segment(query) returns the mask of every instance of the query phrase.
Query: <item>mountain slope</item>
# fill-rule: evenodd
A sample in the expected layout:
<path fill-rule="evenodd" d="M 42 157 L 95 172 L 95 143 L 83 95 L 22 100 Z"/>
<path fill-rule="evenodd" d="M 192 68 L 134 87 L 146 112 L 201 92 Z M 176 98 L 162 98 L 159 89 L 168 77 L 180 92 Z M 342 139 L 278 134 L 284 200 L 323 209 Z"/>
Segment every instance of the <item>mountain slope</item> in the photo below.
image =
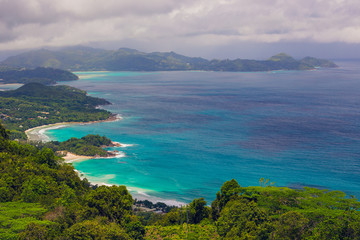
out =
<path fill-rule="evenodd" d="M 54 84 L 58 81 L 71 81 L 79 79 L 76 75 L 68 71 L 63 70 L 59 69 L 41 67 L 37 67 L 34 69 L 13 68 L 9 67 L 2 67 L 0 70 L 0 83 L 25 83 L 36 82 L 44 84 Z"/>
<path fill-rule="evenodd" d="M 73 71 L 86 71 L 97 70 L 120 71 L 155 71 L 196 70 L 219 71 L 257 71 L 286 70 L 302 70 L 313 69 L 317 67 L 337 67 L 334 63 L 330 61 L 308 57 L 299 61 L 283 53 L 274 56 L 265 61 L 237 59 L 233 60 L 209 60 L 184 56 L 173 52 L 161 52 L 145 53 L 133 49 L 123 48 L 113 51 L 79 46 L 66 48 L 58 51 L 53 51 L 41 49 L 10 57 L 0 64 L 8 67 L 24 67 L 28 68 L 43 67 L 49 67 L 65 69 Z"/>

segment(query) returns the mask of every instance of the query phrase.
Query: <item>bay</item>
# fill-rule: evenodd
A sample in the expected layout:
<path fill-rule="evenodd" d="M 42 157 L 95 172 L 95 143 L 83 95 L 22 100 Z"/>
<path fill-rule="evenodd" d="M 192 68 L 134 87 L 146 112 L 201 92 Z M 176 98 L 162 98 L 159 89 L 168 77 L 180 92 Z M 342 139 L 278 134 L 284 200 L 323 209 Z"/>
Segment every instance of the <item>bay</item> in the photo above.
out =
<path fill-rule="evenodd" d="M 88 134 L 98 134 L 108 136 L 113 140 L 130 145 L 117 149 L 125 154 L 117 158 L 97 159 L 74 163 L 75 168 L 94 183 L 126 185 L 131 191 L 135 198 L 164 201 L 171 204 L 187 203 L 195 198 L 203 197 L 210 202 L 225 181 L 235 179 L 243 186 L 259 185 L 259 178 L 267 178 L 277 186 L 303 187 L 309 186 L 342 191 L 360 197 L 360 70 L 358 62 L 339 62 L 340 68 L 334 69 L 319 69 L 315 71 L 284 71 L 249 73 L 207 72 L 77 72 L 82 79 L 65 84 L 85 90 L 92 96 L 104 98 L 113 104 L 104 108 L 123 117 L 122 121 L 98 123 L 87 125 L 73 125 L 63 128 L 50 130 L 45 133 L 52 139 L 62 141 L 72 137 L 81 137 Z"/>

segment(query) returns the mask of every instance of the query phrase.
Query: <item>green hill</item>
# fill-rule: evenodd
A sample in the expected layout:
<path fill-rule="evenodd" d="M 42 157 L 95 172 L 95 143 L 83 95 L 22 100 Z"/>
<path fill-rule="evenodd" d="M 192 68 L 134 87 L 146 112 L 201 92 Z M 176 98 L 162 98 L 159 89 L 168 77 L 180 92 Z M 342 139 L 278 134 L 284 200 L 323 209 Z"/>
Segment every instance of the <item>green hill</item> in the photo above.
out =
<path fill-rule="evenodd" d="M 63 85 L 53 86 L 46 86 L 42 84 L 38 83 L 29 83 L 24 85 L 17 89 L 13 90 L 0 92 L 0 97 L 13 98 L 24 100 L 31 102 L 38 103 L 46 105 L 50 105 L 53 103 L 59 103 L 70 107 L 71 106 L 74 108 L 78 107 L 83 106 L 83 108 L 93 108 L 99 105 L 106 105 L 110 103 L 104 99 L 96 98 L 87 96 L 87 92 L 73 87 Z"/>
<path fill-rule="evenodd" d="M 72 166 L 64 163 L 63 159 L 56 157 L 49 148 L 39 148 L 26 144 L 20 144 L 16 141 L 9 140 L 8 131 L 0 124 L 0 239 L 5 240 L 22 239 L 26 240 L 55 239 L 61 240 L 74 239 L 141 239 L 144 234 L 144 228 L 138 219 L 133 213 L 132 208 L 133 200 L 125 186 L 99 187 L 93 186 L 85 179 L 81 180 Z"/>
<path fill-rule="evenodd" d="M 104 120 L 110 117 L 111 113 L 105 110 L 99 109 L 95 106 L 111 104 L 103 99 L 87 96 L 86 92 L 72 87 L 59 85 L 60 86 L 46 86 L 39 83 L 29 83 L 15 90 L 0 92 L 0 116 L 5 126 L 13 131 L 12 138 L 26 138 L 24 131 L 30 128 L 43 125 L 61 122 L 82 122 Z"/>
<path fill-rule="evenodd" d="M 283 70 L 304 70 L 313 69 L 317 67 L 337 67 L 334 63 L 330 61 L 317 59 L 308 57 L 301 60 L 296 60 L 285 54 L 278 54 L 264 61 L 240 59 L 230 60 L 209 60 L 202 58 L 187 57 L 173 52 L 161 52 L 145 53 L 133 49 L 123 48 L 113 51 L 79 46 L 77 47 L 70 47 L 57 51 L 53 51 L 42 49 L 24 53 L 16 56 L 10 57 L 2 62 L 1 65 L 9 67 L 24 67 L 28 68 L 45 67 L 50 67 L 76 71 L 108 70 L 109 71 L 164 71 L 187 70 L 226 71 L 260 71 Z"/>
<path fill-rule="evenodd" d="M 302 63 L 307 64 L 311 66 L 322 67 L 327 67 L 331 68 L 334 67 L 338 67 L 333 62 L 325 60 L 315 58 L 311 57 L 306 57 L 301 60 Z"/>
<path fill-rule="evenodd" d="M 44 84 L 54 84 L 59 81 L 71 81 L 79 79 L 75 74 L 64 70 L 45 67 L 37 67 L 33 69 L 28 69 L 2 66 L 0 69 L 0 83 L 25 83 L 36 82 Z"/>

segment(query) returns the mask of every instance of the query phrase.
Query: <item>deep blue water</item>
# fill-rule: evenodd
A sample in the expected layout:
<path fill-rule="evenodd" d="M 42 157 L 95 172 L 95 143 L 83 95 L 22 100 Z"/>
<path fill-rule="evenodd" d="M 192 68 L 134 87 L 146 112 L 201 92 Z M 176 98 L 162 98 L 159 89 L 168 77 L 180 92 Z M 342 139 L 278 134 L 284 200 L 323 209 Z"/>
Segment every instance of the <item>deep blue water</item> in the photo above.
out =
<path fill-rule="evenodd" d="M 75 167 L 94 183 L 123 184 L 129 187 L 136 197 L 158 198 L 183 202 L 188 202 L 194 198 L 205 197 L 209 202 L 214 199 L 216 193 L 225 181 L 235 178 L 242 186 L 259 185 L 259 178 L 268 178 L 278 186 L 313 186 L 335 190 L 341 190 L 360 197 L 360 64 L 353 62 L 342 62 L 339 69 L 321 69 L 314 71 L 286 71 L 251 73 L 205 72 L 158 72 L 154 73 L 138 72 L 86 72 L 78 73 L 82 80 L 65 83 L 87 91 L 90 95 L 107 99 L 114 104 L 103 108 L 122 115 L 123 121 L 100 123 L 88 125 L 76 125 L 46 132 L 54 139 L 65 140 L 71 137 L 80 137 L 90 133 L 105 135 L 116 141 L 134 145 L 117 150 L 125 152 L 126 158 L 98 159 L 75 163 Z"/>

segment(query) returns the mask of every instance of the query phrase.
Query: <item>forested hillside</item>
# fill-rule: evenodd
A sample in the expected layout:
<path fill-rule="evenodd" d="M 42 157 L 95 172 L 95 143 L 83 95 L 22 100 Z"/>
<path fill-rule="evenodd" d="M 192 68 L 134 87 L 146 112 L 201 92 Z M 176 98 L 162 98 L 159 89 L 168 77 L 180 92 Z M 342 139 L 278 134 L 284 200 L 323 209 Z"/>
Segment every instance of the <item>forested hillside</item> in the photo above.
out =
<path fill-rule="evenodd" d="M 0 123 L 0 239 L 159 239 L 360 239 L 360 204 L 358 200 L 339 191 L 331 191 L 308 188 L 298 190 L 281 187 L 276 187 L 261 179 L 259 187 L 242 187 L 234 180 L 225 182 L 209 206 L 203 198 L 195 199 L 187 205 L 180 208 L 172 208 L 167 214 L 140 210 L 133 207 L 134 200 L 124 186 L 93 186 L 85 179 L 81 180 L 71 165 L 66 164 L 48 148 L 40 148 L 10 140 L 8 131 Z M 151 207 L 163 206 L 163 204 L 147 205 Z"/>
<path fill-rule="evenodd" d="M 73 137 L 63 142 L 56 141 L 44 142 L 39 142 L 35 144 L 38 146 L 46 147 L 51 149 L 55 152 L 70 152 L 77 155 L 87 156 L 91 156 L 108 157 L 116 155 L 114 152 L 109 152 L 103 148 L 106 147 L 114 146 L 112 141 L 108 137 L 97 135 L 89 134 L 83 137 L 79 138 Z"/>
<path fill-rule="evenodd" d="M 105 110 L 97 109 L 96 106 L 110 104 L 109 102 L 103 99 L 87 96 L 86 92 L 69 86 L 47 86 L 37 83 L 29 83 L 15 90 L 0 92 L 0 116 L 5 126 L 12 131 L 11 138 L 16 138 L 25 139 L 24 130 L 38 126 L 61 122 L 86 122 L 91 121 L 104 120 L 110 117 L 111 113 Z"/>
<path fill-rule="evenodd" d="M 257 60 L 237 59 L 231 60 L 227 59 L 223 60 L 216 59 L 210 60 L 198 57 L 189 57 L 178 54 L 174 52 L 161 52 L 145 53 L 133 49 L 123 48 L 116 50 L 109 50 L 97 49 L 86 47 L 78 46 L 76 47 L 70 47 L 57 51 L 52 51 L 44 49 L 27 52 L 16 56 L 10 57 L 1 63 L 1 65 L 11 67 L 25 67 L 29 68 L 46 67 L 59 68 L 74 71 L 92 71 L 96 70 L 119 71 L 173 71 L 194 70 L 217 71 L 234 71 L 245 72 L 281 70 L 305 70 L 314 69 L 318 67 L 337 67 L 336 64 L 330 61 L 308 57 L 297 60 L 283 53 L 274 56 L 266 60 Z"/>
<path fill-rule="evenodd" d="M 9 133 L 0 124 L 0 239 L 121 239 L 141 239 L 144 229 L 137 217 L 133 215 L 132 208 L 133 199 L 124 186 L 114 186 L 110 187 L 102 186 L 95 189 L 91 188 L 89 183 L 86 179 L 80 180 L 73 167 L 63 163 L 63 160 L 55 156 L 49 148 L 38 149 L 30 145 L 22 145 L 17 142 L 9 140 Z"/>
<path fill-rule="evenodd" d="M 58 69 L 41 67 L 37 67 L 34 69 L 15 68 L 11 68 L 3 66 L 4 67 L 0 67 L 0 83 L 30 83 L 35 82 L 44 84 L 48 85 L 57 83 L 59 81 L 70 81 L 77 80 L 78 76 L 68 71 Z"/>

